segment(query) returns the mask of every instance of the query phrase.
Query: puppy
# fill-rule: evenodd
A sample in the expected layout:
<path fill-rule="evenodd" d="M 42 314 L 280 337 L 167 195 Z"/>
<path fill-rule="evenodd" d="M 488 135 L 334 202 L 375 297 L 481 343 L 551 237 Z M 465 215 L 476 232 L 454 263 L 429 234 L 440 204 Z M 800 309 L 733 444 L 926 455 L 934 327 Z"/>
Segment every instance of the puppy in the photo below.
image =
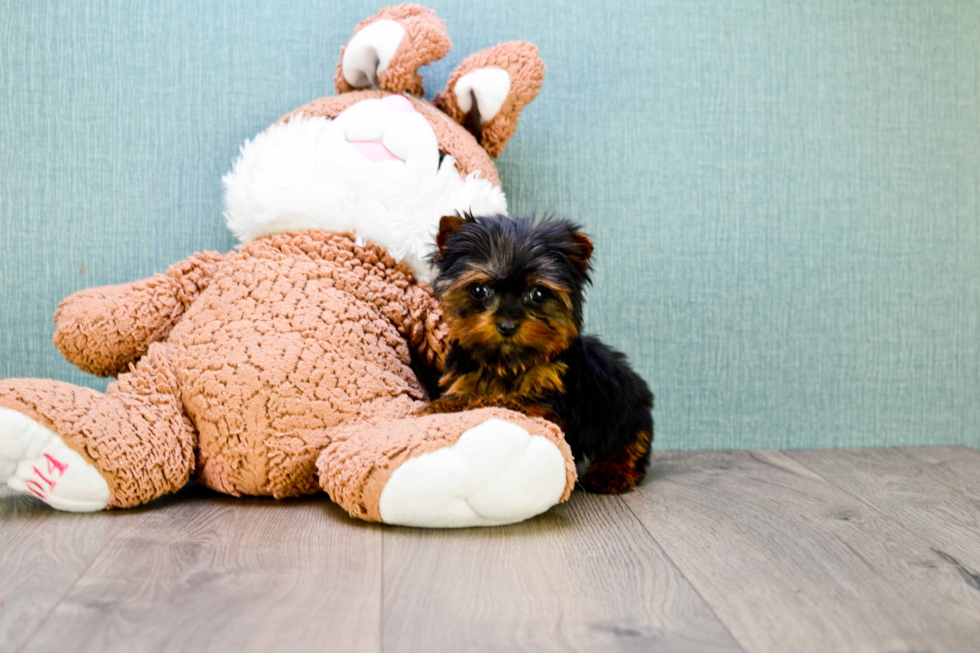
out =
<path fill-rule="evenodd" d="M 653 434 L 653 396 L 644 380 L 630 368 L 624 355 L 608 347 L 594 337 L 581 335 L 584 288 L 590 283 L 591 241 L 567 220 L 512 219 L 504 216 L 480 217 L 443 216 L 434 253 L 429 258 L 439 272 L 434 285 L 442 303 L 452 342 L 440 382 L 444 395 L 423 409 L 423 413 L 457 412 L 475 407 L 501 406 L 554 421 L 562 428 L 580 471 L 580 483 L 588 492 L 619 493 L 630 490 L 644 478 Z"/>

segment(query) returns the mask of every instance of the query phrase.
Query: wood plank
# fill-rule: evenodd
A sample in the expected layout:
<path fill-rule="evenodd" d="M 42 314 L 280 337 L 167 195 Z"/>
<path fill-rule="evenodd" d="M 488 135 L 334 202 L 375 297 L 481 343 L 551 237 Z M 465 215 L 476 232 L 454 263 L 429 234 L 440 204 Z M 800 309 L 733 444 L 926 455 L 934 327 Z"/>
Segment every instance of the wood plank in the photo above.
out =
<path fill-rule="evenodd" d="M 324 497 L 293 501 L 233 498 L 198 490 L 182 492 L 167 506 L 145 510 L 141 519 L 107 546 L 26 646 L 24 651 L 216 651 L 380 651 L 381 527 L 352 521 Z"/>
<path fill-rule="evenodd" d="M 944 560 L 955 567 L 980 590 L 980 506 L 980 454 L 964 447 L 925 447 L 917 448 L 862 449 L 795 451 L 786 454 L 933 544 Z"/>
<path fill-rule="evenodd" d="M 782 653 L 786 651 L 973 651 L 980 640 L 980 592 L 972 587 L 923 540 L 782 453 L 744 452 L 655 453 L 647 483 L 624 499 L 644 525 L 747 651 Z"/>
<path fill-rule="evenodd" d="M 24 643 L 116 533 L 121 523 L 112 512 L 81 515 L 55 511 L 33 497 L 15 492 L 0 484 L 0 651 L 15 651 Z"/>
<path fill-rule="evenodd" d="M 740 651 L 738 645 L 617 497 L 601 497 L 575 493 L 569 502 L 532 521 L 503 528 L 442 531 L 393 528 L 384 532 L 384 651 L 605 651 Z"/>

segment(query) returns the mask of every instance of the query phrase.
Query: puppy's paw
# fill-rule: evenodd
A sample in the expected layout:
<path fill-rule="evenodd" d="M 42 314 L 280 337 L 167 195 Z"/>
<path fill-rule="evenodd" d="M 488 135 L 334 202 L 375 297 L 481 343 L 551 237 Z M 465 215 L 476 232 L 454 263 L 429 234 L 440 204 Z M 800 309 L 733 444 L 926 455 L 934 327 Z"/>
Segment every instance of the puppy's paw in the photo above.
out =
<path fill-rule="evenodd" d="M 581 487 L 588 492 L 604 494 L 619 494 L 629 492 L 643 480 L 644 474 L 631 465 L 625 463 L 621 460 L 615 459 L 592 464 L 581 477 L 580 482 Z"/>

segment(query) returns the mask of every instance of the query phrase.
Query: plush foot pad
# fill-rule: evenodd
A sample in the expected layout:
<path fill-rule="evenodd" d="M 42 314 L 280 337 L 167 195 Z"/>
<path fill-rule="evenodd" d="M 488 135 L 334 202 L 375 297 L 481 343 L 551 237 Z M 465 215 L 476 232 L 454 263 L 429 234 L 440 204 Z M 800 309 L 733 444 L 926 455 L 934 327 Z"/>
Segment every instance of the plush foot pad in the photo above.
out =
<path fill-rule="evenodd" d="M 384 487 L 379 502 L 381 518 L 385 523 L 411 526 L 448 527 L 492 526 L 518 522 L 542 513 L 560 501 L 566 486 L 566 466 L 562 453 L 556 445 L 544 437 L 531 434 L 521 426 L 497 419 L 489 419 L 481 424 L 468 430 L 452 445 L 412 458 L 394 471 Z"/>
<path fill-rule="evenodd" d="M 12 489 L 36 496 L 53 508 L 73 512 L 88 512 L 105 510 L 110 497 L 108 484 L 98 471 L 73 450 L 69 448 L 57 434 L 34 420 L 14 410 L 0 408 L 0 483 L 5 483 Z"/>

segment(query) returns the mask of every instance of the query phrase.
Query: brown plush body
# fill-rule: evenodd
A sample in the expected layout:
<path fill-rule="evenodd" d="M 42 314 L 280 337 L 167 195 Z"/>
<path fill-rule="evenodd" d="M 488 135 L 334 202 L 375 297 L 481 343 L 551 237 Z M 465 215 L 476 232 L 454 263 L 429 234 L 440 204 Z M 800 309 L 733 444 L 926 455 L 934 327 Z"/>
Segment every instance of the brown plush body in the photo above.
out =
<path fill-rule="evenodd" d="M 103 394 L 52 380 L 12 380 L 0 382 L 0 407 L 18 410 L 55 431 L 74 449 L 85 454 L 110 482 L 110 507 L 134 507 L 182 487 L 195 471 L 203 485 L 228 494 L 288 497 L 317 492 L 322 484 L 353 515 L 380 520 L 377 505 L 380 489 L 399 461 L 390 453 L 411 447 L 415 456 L 463 434 L 458 417 L 431 418 L 420 424 L 385 425 L 383 439 L 372 425 L 410 416 L 423 408 L 426 396 L 411 366 L 411 348 L 427 361 L 443 357 L 446 332 L 431 288 L 413 282 L 411 273 L 375 246 L 358 247 L 349 236 L 320 231 L 267 236 L 230 255 L 207 253 L 173 266 L 167 274 L 136 283 L 74 294 L 58 308 L 56 340 L 67 359 L 88 371 L 104 374 L 131 364 L 134 353 L 147 352 Z M 566 447 L 558 430 L 523 418 L 521 425 Z M 363 479 L 370 477 L 376 492 L 350 480 L 352 464 Z M 500 410 L 466 418 L 476 425 Z M 140 341 L 135 334 L 163 337 L 161 343 Z M 315 461 L 324 453 L 319 477 Z M 332 429 L 362 422 L 360 428 Z"/>
<path fill-rule="evenodd" d="M 27 410 L 43 419 L 52 413 L 83 411 L 87 417 L 53 428 L 71 444 L 82 445 L 112 479 L 112 507 L 135 506 L 183 485 L 194 470 L 205 485 L 229 494 L 292 496 L 317 491 L 314 460 L 330 441 L 327 429 L 363 416 L 398 418 L 411 412 L 426 396 L 409 366 L 409 335 L 414 331 L 416 348 L 439 347 L 438 317 L 429 289 L 409 282 L 411 275 L 375 247 L 357 248 L 349 237 L 319 231 L 266 237 L 230 255 L 204 254 L 172 267 L 168 274 L 132 285 L 77 293 L 58 308 L 56 340 L 68 360 L 89 371 L 104 374 L 131 364 L 130 354 L 147 349 L 132 371 L 121 375 L 104 397 L 89 391 L 66 392 L 50 407 L 38 403 L 52 381 L 0 383 L 0 405 Z M 165 336 L 159 343 L 133 342 L 141 317 L 155 323 L 154 336 Z M 127 451 L 139 450 L 144 463 L 137 469 L 114 459 L 123 444 Z M 83 439 L 88 428 L 112 431 L 93 441 Z M 160 474 L 141 479 L 145 470 L 160 470 Z"/>

